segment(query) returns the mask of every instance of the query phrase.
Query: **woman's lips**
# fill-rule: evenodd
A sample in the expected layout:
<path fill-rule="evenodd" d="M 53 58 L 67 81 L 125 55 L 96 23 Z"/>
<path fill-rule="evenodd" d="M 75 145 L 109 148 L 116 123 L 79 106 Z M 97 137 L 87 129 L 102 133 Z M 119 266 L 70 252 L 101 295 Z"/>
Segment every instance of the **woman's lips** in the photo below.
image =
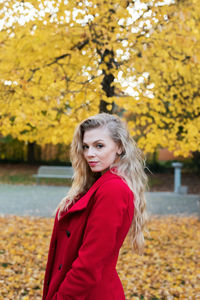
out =
<path fill-rule="evenodd" d="M 96 166 L 98 162 L 94 162 L 90 161 L 91 162 L 88 162 L 90 166 Z"/>

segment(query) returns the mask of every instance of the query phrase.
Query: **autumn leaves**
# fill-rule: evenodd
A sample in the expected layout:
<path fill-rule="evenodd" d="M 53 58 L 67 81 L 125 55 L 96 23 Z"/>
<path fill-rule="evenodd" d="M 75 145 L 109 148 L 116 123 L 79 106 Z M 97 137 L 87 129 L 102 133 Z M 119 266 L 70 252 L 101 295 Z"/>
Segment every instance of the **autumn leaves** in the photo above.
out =
<path fill-rule="evenodd" d="M 146 245 L 144 255 L 142 256 L 133 255 L 130 250 L 129 243 L 125 242 L 120 252 L 119 260 L 117 266 L 117 270 L 124 287 L 127 300 L 148 299 L 198 299 L 200 294 L 199 277 L 200 260 L 199 243 L 200 237 L 199 222 L 196 218 L 188 217 L 168 217 L 164 218 L 152 218 L 149 224 L 149 235 L 146 235 Z M 33 300 L 41 299 L 42 286 L 50 236 L 53 224 L 53 219 L 17 217 L 8 216 L 0 218 L 1 231 L 0 238 L 1 242 L 0 257 L 1 278 L 0 299 Z"/>

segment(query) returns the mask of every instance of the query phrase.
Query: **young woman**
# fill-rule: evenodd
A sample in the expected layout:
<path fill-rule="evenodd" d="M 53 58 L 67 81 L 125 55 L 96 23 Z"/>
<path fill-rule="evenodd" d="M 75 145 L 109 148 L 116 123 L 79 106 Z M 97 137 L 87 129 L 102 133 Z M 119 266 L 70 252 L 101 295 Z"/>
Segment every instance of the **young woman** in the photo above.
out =
<path fill-rule="evenodd" d="M 58 205 L 50 246 L 43 290 L 43 300 L 125 300 L 124 291 L 116 270 L 116 265 L 120 248 L 126 236 L 129 232 L 133 249 L 137 252 L 142 252 L 144 242 L 143 231 L 146 218 L 145 211 L 145 200 L 144 193 L 147 181 L 144 169 L 144 163 L 141 152 L 131 138 L 125 124 L 116 116 L 103 113 L 91 117 L 80 123 L 75 132 L 71 148 L 71 158 L 74 171 L 74 178 L 72 186 L 68 194 Z"/>

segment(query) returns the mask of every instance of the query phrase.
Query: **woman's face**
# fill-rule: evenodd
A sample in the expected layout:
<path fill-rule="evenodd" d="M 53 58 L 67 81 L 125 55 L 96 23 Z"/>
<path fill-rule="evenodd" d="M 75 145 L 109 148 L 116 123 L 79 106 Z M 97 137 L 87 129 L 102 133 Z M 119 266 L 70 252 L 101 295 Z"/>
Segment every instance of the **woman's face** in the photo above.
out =
<path fill-rule="evenodd" d="M 108 129 L 105 127 L 101 127 L 97 128 L 88 130 L 84 133 L 83 140 L 83 151 L 84 157 L 89 165 L 93 173 L 94 172 L 99 172 L 103 173 L 109 169 L 110 165 L 114 163 L 117 157 L 117 154 L 121 154 L 121 150 L 120 148 L 113 140 L 110 136 Z"/>

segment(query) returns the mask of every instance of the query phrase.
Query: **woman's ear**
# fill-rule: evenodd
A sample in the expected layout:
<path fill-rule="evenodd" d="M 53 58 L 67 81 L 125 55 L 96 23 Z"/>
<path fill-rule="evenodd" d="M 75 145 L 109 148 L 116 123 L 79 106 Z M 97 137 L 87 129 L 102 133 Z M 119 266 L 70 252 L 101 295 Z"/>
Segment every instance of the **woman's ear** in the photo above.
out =
<path fill-rule="evenodd" d="M 122 154 L 123 150 L 121 146 L 118 147 L 117 155 L 121 156 L 120 155 Z"/>

